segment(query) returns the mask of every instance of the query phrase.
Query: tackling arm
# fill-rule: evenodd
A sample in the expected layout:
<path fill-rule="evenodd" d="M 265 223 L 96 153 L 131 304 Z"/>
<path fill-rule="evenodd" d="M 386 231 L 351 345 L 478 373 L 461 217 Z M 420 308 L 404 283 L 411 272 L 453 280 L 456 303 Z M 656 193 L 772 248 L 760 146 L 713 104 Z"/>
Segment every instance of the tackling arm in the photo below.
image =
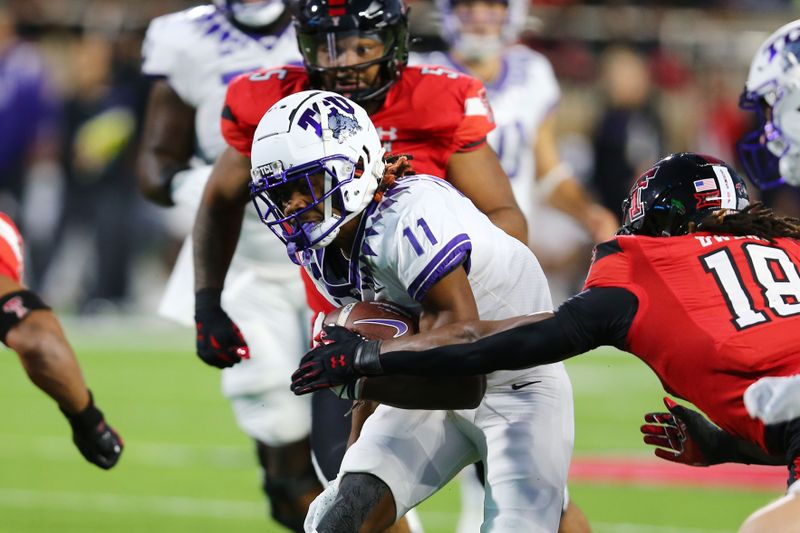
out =
<path fill-rule="evenodd" d="M 143 142 L 138 158 L 138 182 L 141 192 L 150 200 L 159 205 L 170 206 L 174 204 L 172 197 L 172 182 L 179 172 L 188 168 L 188 163 L 194 151 L 195 133 L 194 126 L 195 110 L 184 102 L 165 80 L 159 79 L 153 83 L 149 95 L 142 136 Z"/>
<path fill-rule="evenodd" d="M 491 372 L 506 369 L 517 369 L 557 362 L 602 345 L 625 346 L 625 339 L 638 307 L 638 301 L 633 294 L 622 288 L 605 287 L 589 289 L 569 299 L 554 313 L 543 313 L 496 322 L 475 322 L 461 326 L 462 333 L 456 336 L 463 338 L 482 334 L 481 339 L 473 343 L 438 347 L 424 351 L 408 351 L 388 352 L 401 346 L 398 341 L 387 341 L 385 350 L 382 346 L 379 364 L 384 373 L 405 373 L 417 375 L 437 375 L 441 374 L 462 375 Z M 418 339 L 417 347 L 422 346 L 428 339 Z"/>
<path fill-rule="evenodd" d="M 528 239 L 527 222 L 513 195 L 510 182 L 495 153 L 487 142 L 473 151 L 453 153 L 447 164 L 447 180 L 473 202 L 479 210 L 486 214 L 494 224 L 527 245 Z"/>
<path fill-rule="evenodd" d="M 327 342 L 307 353 L 293 376 L 292 390 L 297 394 L 305 394 L 321 388 L 354 383 L 359 376 L 377 376 L 385 374 L 400 374 L 422 376 L 461 376 L 482 374 L 505 369 L 518 369 L 560 361 L 602 345 L 610 345 L 625 349 L 628 332 L 638 308 L 638 301 L 633 293 L 618 287 L 594 287 L 572 297 L 554 313 L 544 313 L 498 321 L 464 321 L 419 334 L 411 338 L 382 341 L 369 341 L 343 328 L 324 327 Z M 475 340 L 470 343 L 443 345 L 447 343 Z M 338 361 L 334 366 L 330 360 Z"/>

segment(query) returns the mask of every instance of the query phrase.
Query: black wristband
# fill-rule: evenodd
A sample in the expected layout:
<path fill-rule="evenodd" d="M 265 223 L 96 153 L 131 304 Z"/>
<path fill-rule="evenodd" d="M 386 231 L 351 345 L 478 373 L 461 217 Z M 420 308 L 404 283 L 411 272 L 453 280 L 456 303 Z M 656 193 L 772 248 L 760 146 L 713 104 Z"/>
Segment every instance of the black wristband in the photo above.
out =
<path fill-rule="evenodd" d="M 383 370 L 380 359 L 380 354 L 381 340 L 368 340 L 361 343 L 356 349 L 354 361 L 355 369 L 360 373 L 364 375 L 379 375 L 383 374 Z"/>
<path fill-rule="evenodd" d="M 195 292 L 195 310 L 204 310 L 221 307 L 221 297 L 222 289 L 218 288 L 203 288 Z"/>
<path fill-rule="evenodd" d="M 89 405 L 78 413 L 73 414 L 67 413 L 61 406 L 60 409 L 69 422 L 72 428 L 77 431 L 91 430 L 97 427 L 103 419 L 103 414 L 94 404 L 92 392 L 88 390 L 89 394 Z"/>
<path fill-rule="evenodd" d="M 51 308 L 45 304 L 37 294 L 29 290 L 19 290 L 3 295 L 0 299 L 0 339 L 4 344 L 8 332 L 17 324 L 23 320 L 34 310 L 48 310 Z"/>

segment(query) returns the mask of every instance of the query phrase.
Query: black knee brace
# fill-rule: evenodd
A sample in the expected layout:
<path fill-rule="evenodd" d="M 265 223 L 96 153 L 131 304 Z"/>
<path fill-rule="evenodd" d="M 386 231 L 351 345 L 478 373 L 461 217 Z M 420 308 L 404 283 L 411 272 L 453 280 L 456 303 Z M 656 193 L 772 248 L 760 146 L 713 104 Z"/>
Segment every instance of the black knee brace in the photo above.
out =
<path fill-rule="evenodd" d="M 270 514 L 275 521 L 292 531 L 303 532 L 303 524 L 307 510 L 299 503 L 300 499 L 314 489 L 320 490 L 320 483 L 311 464 L 302 472 L 291 476 L 282 476 L 270 475 L 266 456 L 257 444 L 257 455 L 262 468 L 262 488 L 270 503 Z"/>
<path fill-rule="evenodd" d="M 10 329 L 23 320 L 31 311 L 41 309 L 48 310 L 50 309 L 41 299 L 37 294 L 29 290 L 21 290 L 6 294 L 0 297 L 0 341 L 5 342 L 6 337 Z"/>

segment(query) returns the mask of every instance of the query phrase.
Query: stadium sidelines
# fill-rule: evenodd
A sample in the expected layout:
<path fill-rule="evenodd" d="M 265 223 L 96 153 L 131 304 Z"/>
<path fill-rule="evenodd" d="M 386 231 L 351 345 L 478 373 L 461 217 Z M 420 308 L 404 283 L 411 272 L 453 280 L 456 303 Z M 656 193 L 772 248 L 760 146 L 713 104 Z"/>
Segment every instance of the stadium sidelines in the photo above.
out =
<path fill-rule="evenodd" d="M 263 521 L 264 517 L 264 508 L 262 503 L 206 499 L 186 497 L 152 497 L 129 495 L 119 495 L 72 491 L 55 491 L 0 488 L 0 507 L 40 509 L 45 508 L 59 510 L 99 512 L 117 514 L 146 513 L 165 515 Z M 693 528 L 626 523 L 615 523 L 593 522 L 593 528 L 598 533 L 719 533 L 726 531 L 721 529 Z M 430 527 L 447 527 L 457 522 L 458 512 L 428 512 L 422 511 L 423 522 Z"/>

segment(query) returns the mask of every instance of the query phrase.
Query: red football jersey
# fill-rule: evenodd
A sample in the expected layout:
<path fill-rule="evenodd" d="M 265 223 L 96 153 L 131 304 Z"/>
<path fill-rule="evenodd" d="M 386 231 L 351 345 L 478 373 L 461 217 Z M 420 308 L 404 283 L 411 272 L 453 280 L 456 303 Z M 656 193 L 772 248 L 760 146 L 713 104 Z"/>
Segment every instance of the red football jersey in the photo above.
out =
<path fill-rule="evenodd" d="M 11 219 L 5 214 L 0 211 L 0 275 L 8 277 L 20 284 L 23 274 L 23 243 L 21 235 L 18 229 Z"/>
<path fill-rule="evenodd" d="M 745 389 L 761 377 L 800 374 L 800 244 L 795 240 L 781 238 L 774 244 L 761 239 L 695 233 L 687 236 L 664 238 L 623 236 L 600 247 L 584 287 L 619 287 L 629 290 L 637 297 L 639 306 L 627 336 L 627 349 L 648 364 L 658 376 L 667 391 L 693 403 L 726 431 L 755 442 L 765 448 L 763 423 L 749 417 L 742 400 Z"/>
<path fill-rule="evenodd" d="M 414 156 L 413 165 L 417 172 L 445 178 L 446 165 L 452 153 L 473 150 L 485 143 L 486 136 L 495 127 L 483 85 L 474 78 L 436 67 L 406 67 L 401 77 L 389 90 L 383 105 L 371 118 L 388 153 L 409 153 Z M 281 98 L 300 91 L 309 89 L 306 71 L 302 67 L 287 66 L 277 69 L 262 70 L 240 76 L 229 84 L 221 125 L 227 143 L 243 154 L 249 156 L 254 132 L 264 113 Z"/>
<path fill-rule="evenodd" d="M 473 77 L 437 67 L 405 67 L 401 77 L 389 90 L 382 106 L 371 118 L 388 153 L 407 153 L 413 155 L 412 165 L 417 173 L 445 178 L 447 162 L 453 153 L 473 150 L 485 144 L 487 135 L 494 127 L 493 116 L 482 84 Z M 286 66 L 274 69 L 264 69 L 243 75 L 233 80 L 228 87 L 221 123 L 222 132 L 228 144 L 249 158 L 254 133 L 263 115 L 271 106 L 284 97 L 310 88 L 306 71 L 303 67 Z M 313 283 L 306 279 L 308 304 L 314 312 L 329 312 L 334 307 L 313 289 Z"/>

